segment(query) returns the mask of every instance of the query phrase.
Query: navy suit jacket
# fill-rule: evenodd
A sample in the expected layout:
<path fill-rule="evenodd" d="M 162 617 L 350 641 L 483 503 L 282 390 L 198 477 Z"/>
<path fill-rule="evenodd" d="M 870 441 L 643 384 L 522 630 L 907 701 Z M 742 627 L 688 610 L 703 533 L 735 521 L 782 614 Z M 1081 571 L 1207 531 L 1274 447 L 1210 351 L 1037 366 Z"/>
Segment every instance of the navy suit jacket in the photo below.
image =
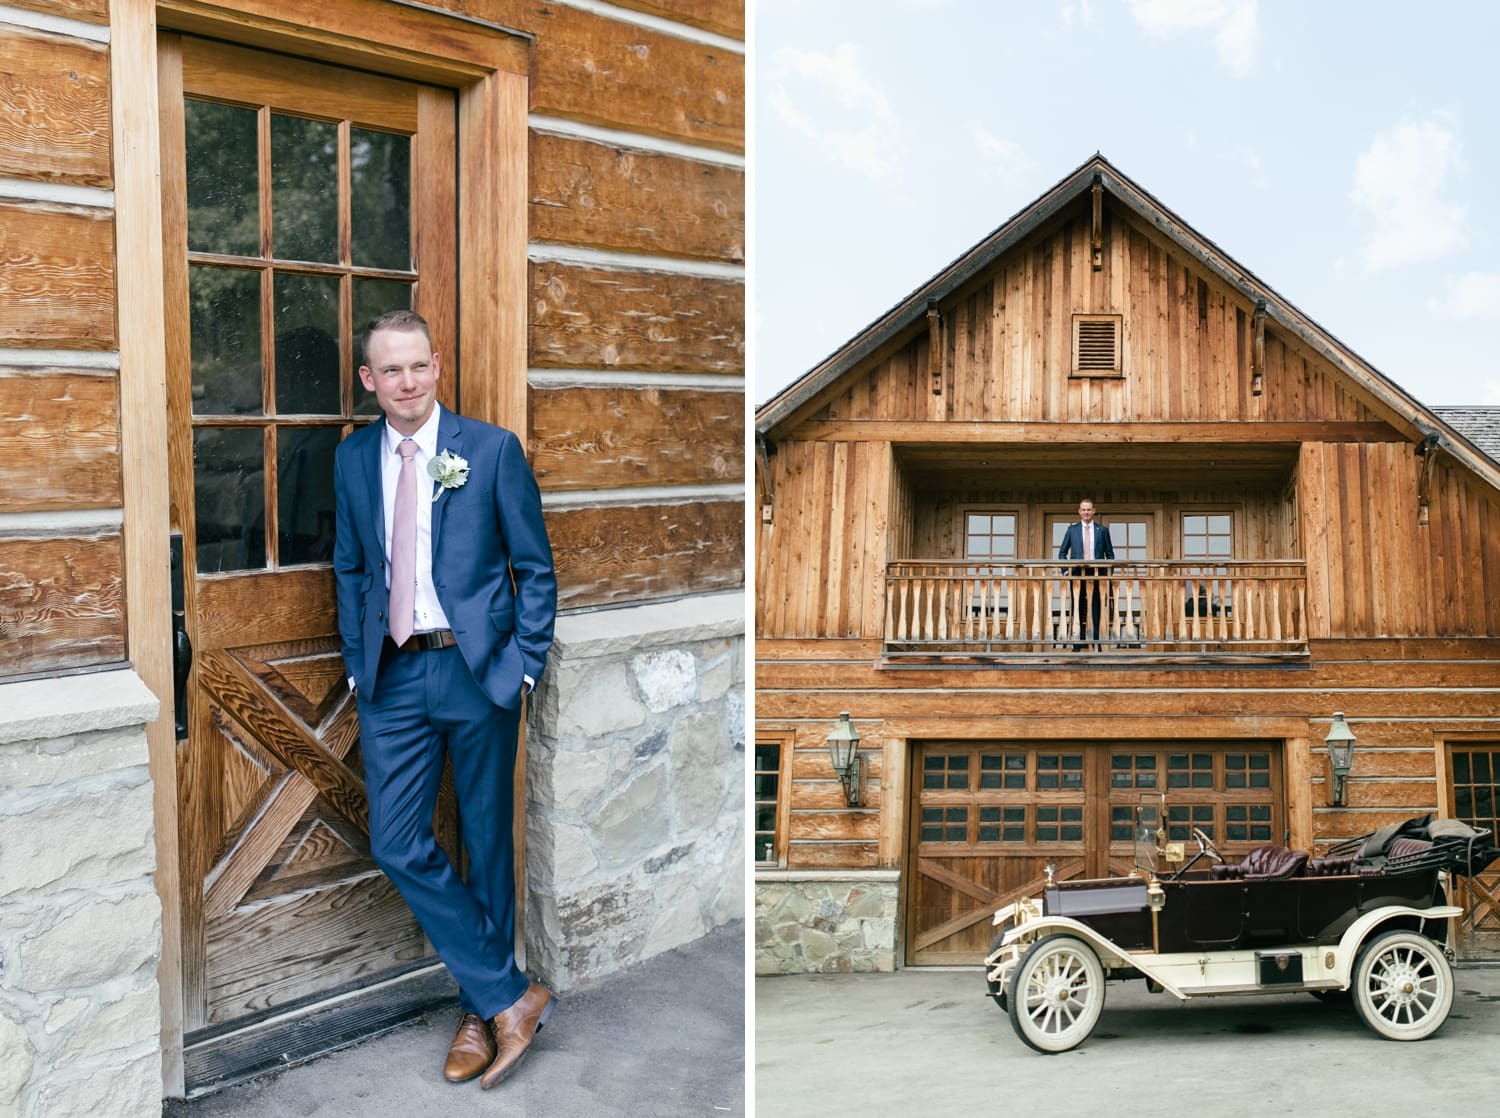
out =
<path fill-rule="evenodd" d="M 1115 555 L 1107 527 L 1095 521 L 1093 525 L 1093 556 L 1084 556 L 1082 525 L 1080 521 L 1070 525 L 1059 549 L 1058 559 L 1080 559 L 1113 560 Z"/>
<path fill-rule="evenodd" d="M 440 491 L 432 507 L 432 574 L 435 591 L 469 669 L 493 703 L 510 710 L 519 706 L 524 674 L 539 681 L 552 640 L 556 607 L 556 579 L 536 481 L 513 432 L 442 409 L 436 448 L 466 459 L 470 470 L 465 485 Z M 334 557 L 342 654 L 360 695 L 373 697 L 383 643 L 388 631 L 381 459 L 387 428 L 383 420 L 356 431 L 339 445 L 335 459 L 337 527 Z"/>

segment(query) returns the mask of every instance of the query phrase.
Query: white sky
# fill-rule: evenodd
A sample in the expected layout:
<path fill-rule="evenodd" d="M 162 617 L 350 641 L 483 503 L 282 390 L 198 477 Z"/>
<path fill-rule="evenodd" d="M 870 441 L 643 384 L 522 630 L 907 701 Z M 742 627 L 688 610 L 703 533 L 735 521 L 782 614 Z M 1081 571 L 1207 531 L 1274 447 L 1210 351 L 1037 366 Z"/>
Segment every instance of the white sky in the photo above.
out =
<path fill-rule="evenodd" d="M 761 403 L 796 379 L 1098 150 L 1170 209 L 1424 404 L 1500 404 L 1500 200 L 1495 182 L 1500 155 L 1500 3 L 1363 0 L 751 0 L 754 398 Z"/>

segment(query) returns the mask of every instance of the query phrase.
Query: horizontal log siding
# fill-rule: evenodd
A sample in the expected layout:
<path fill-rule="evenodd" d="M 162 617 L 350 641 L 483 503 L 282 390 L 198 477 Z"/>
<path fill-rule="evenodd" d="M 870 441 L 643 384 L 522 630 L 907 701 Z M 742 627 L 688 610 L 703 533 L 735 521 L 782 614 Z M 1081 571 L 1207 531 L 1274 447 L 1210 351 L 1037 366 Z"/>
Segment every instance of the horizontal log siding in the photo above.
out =
<path fill-rule="evenodd" d="M 54 348 L 111 349 L 116 343 L 113 219 L 110 213 L 37 203 L 0 203 L 0 292 L 0 347 L 15 346 Z"/>
<path fill-rule="evenodd" d="M 6 0 L 7 6 L 40 12 L 91 23 L 107 24 L 109 17 L 109 0 Z"/>
<path fill-rule="evenodd" d="M 530 138 L 530 218 L 531 240 L 574 244 L 604 249 L 709 259 L 737 263 L 744 262 L 744 172 L 738 168 L 534 131 Z"/>
<path fill-rule="evenodd" d="M 744 410 L 742 393 L 620 385 L 615 387 L 532 388 L 531 432 L 534 468 L 542 490 L 602 489 L 631 485 L 716 484 L 744 479 Z"/>
<path fill-rule="evenodd" d="M 122 499 L 120 466 L 118 378 L 114 375 L 55 369 L 13 369 L 0 367 L 0 512 L 33 512 L 41 510 L 119 508 Z"/>
<path fill-rule="evenodd" d="M 877 765 L 887 740 L 1042 741 L 1087 738 L 1107 741 L 1272 739 L 1288 741 L 1288 772 L 1305 771 L 1305 784 L 1287 789 L 1289 803 L 1305 794 L 1311 833 L 1293 835 L 1294 844 L 1325 844 L 1440 807 L 1439 742 L 1500 736 L 1500 639 L 1350 641 L 1315 643 L 1311 668 L 1288 673 L 1249 669 L 1011 669 L 999 674 L 961 667 L 894 670 L 876 668 L 878 643 L 761 640 L 756 647 L 757 731 L 797 735 L 790 788 L 792 825 L 788 865 L 848 868 L 901 864 L 905 842 L 892 843 L 882 859 L 875 848 L 885 812 L 903 821 L 905 807 L 883 791 L 901 784 L 891 772 L 867 787 L 866 807 L 853 812 L 829 801 L 833 780 L 823 741 L 841 710 L 849 710 L 856 721 L 866 758 Z M 1344 807 L 1332 807 L 1328 765 L 1322 742 L 1332 710 L 1345 710 L 1359 740 Z"/>
<path fill-rule="evenodd" d="M 546 519 L 556 565 L 561 609 L 583 605 L 617 604 L 729 590 L 744 585 L 744 506 L 740 500 L 557 510 L 547 512 Z"/>
<path fill-rule="evenodd" d="M 1005 257 L 992 271 L 942 305 L 946 374 L 942 395 L 932 393 L 925 329 L 895 353 L 848 379 L 815 419 L 984 419 L 1037 422 L 1214 421 L 1371 421 L 1375 415 L 1346 389 L 1326 362 L 1292 347 L 1271 328 L 1266 331 L 1265 389 L 1258 398 L 1250 392 L 1251 301 L 1191 267 L 1188 261 L 1107 202 L 1104 267 L 1096 273 L 1089 264 L 1089 223 L 1082 213 L 1072 213 Z M 1071 378 L 1073 313 L 1119 313 L 1123 319 L 1123 378 Z"/>
<path fill-rule="evenodd" d="M 120 662 L 125 659 L 125 629 L 122 540 L 117 530 L 71 536 L 28 536 L 21 534 L 0 534 L 0 677 Z"/>
<path fill-rule="evenodd" d="M 0 24 L 0 175 L 102 187 L 111 183 L 111 126 L 108 93 L 108 54 L 105 45 Z"/>

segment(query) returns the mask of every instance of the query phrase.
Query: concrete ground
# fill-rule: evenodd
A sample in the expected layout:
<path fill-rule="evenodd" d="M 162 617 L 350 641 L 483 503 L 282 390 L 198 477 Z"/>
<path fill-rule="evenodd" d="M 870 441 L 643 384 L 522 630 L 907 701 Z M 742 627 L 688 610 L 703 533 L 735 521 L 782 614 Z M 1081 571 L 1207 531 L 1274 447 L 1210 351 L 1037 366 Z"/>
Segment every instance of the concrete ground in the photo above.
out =
<path fill-rule="evenodd" d="M 1179 1002 L 1169 994 L 1148 994 L 1143 981 L 1109 984 L 1102 1016 L 1091 1038 L 1071 1052 L 1050 1056 L 1035 1052 L 1016 1037 L 1004 1012 L 986 995 L 980 970 L 912 969 L 884 975 L 782 976 L 755 980 L 754 1113 L 765 1118 L 959 1114 L 993 1111 L 1017 1115 L 1074 1114 L 1129 1118 L 1184 1114 L 1207 1118 L 1267 1118 L 1274 1115 L 1358 1115 L 1362 1118 L 1411 1118 L 1414 1114 L 1494 1114 L 1500 1089 L 1500 965 L 1459 965 L 1454 1006 L 1444 1026 L 1427 1041 L 1400 1043 L 1383 1040 L 1360 1023 L 1351 1004 L 1322 1004 L 1306 993 Z"/>
<path fill-rule="evenodd" d="M 442 1080 L 441 1067 L 458 1018 L 457 1009 L 437 1012 L 369 1041 L 279 1073 L 188 1102 L 168 1101 L 163 1118 L 399 1118 L 492 1115 L 570 1118 L 745 1115 L 746 1109 L 744 1054 L 745 958 L 743 922 L 736 922 L 692 943 L 608 978 L 592 989 L 565 995 L 514 1077 L 492 1091 L 481 1091 L 477 1081 L 455 1085 Z"/>

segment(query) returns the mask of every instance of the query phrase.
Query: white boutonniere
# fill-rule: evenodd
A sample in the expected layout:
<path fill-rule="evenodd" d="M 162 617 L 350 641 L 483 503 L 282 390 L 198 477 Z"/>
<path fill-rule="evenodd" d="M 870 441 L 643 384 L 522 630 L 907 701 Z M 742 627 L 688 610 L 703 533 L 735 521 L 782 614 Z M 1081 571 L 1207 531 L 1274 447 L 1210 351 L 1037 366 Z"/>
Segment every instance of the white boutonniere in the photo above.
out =
<path fill-rule="evenodd" d="M 440 488 L 432 498 L 435 503 L 444 490 L 455 489 L 464 485 L 468 479 L 469 465 L 466 459 L 445 450 L 439 455 L 430 459 L 427 466 L 428 475 L 439 484 Z"/>

